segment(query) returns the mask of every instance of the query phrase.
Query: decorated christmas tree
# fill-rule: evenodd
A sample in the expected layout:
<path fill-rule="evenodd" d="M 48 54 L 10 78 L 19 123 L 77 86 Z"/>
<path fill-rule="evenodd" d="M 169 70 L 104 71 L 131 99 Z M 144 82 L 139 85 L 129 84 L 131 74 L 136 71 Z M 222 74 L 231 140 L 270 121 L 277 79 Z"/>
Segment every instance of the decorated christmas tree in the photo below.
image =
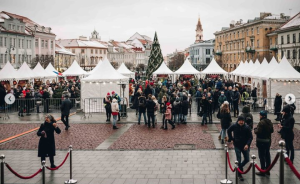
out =
<path fill-rule="evenodd" d="M 155 33 L 154 39 L 153 41 L 151 51 L 149 58 L 147 70 L 146 72 L 147 78 L 150 78 L 153 72 L 157 70 L 163 61 L 164 60 L 163 57 L 160 47 L 160 45 L 157 36 L 156 31 Z"/>

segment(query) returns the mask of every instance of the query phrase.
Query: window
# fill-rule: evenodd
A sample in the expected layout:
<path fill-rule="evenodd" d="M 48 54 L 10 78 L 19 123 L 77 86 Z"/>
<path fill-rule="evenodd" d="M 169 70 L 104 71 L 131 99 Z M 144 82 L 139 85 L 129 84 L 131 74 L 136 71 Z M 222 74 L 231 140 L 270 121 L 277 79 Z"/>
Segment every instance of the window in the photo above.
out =
<path fill-rule="evenodd" d="M 35 39 L 35 47 L 38 48 L 38 39 Z"/>
<path fill-rule="evenodd" d="M 241 44 L 237 43 L 237 49 L 240 49 L 240 45 Z"/>
<path fill-rule="evenodd" d="M 287 59 L 290 59 L 290 50 L 287 50 Z"/>
<path fill-rule="evenodd" d="M 258 35 L 260 30 L 258 26 L 257 28 L 257 33 Z"/>
<path fill-rule="evenodd" d="M 0 64 L 3 63 L 3 54 L 1 54 L 0 57 Z"/>
<path fill-rule="evenodd" d="M 51 48 L 49 49 L 53 49 L 53 41 L 51 41 L 51 46 L 50 44 Z"/>
<path fill-rule="evenodd" d="M 281 36 L 281 44 L 284 44 L 284 38 L 285 37 Z"/>
<path fill-rule="evenodd" d="M 270 37 L 269 41 L 271 47 L 272 44 L 272 39 Z"/>
<path fill-rule="evenodd" d="M 259 48 L 259 40 L 257 40 L 257 48 Z"/>
<path fill-rule="evenodd" d="M 45 40 L 45 48 L 49 48 L 48 44 L 48 40 Z"/>
<path fill-rule="evenodd" d="M 32 42 L 33 41 L 29 40 L 29 47 L 27 47 L 31 49 L 32 47 Z"/>
<path fill-rule="evenodd" d="M 284 55 L 283 49 L 281 52 L 281 57 L 285 56 Z"/>
<path fill-rule="evenodd" d="M 3 45 L 3 37 L 0 37 L 0 47 L 4 46 Z"/>
<path fill-rule="evenodd" d="M 8 26 L 9 31 L 10 30 L 12 29 L 12 25 L 10 23 Z"/>
<path fill-rule="evenodd" d="M 276 36 L 275 41 L 276 46 L 278 43 L 278 38 Z"/>
<path fill-rule="evenodd" d="M 237 38 L 239 38 L 239 32 L 237 32 Z"/>
<path fill-rule="evenodd" d="M 103 53 L 106 54 L 106 50 L 105 49 Z"/>
<path fill-rule="evenodd" d="M 45 45 L 44 44 L 44 40 L 40 41 L 42 42 L 41 46 L 43 49 Z"/>
<path fill-rule="evenodd" d="M 13 45 L 15 48 L 16 44 L 16 38 L 13 38 Z"/>
<path fill-rule="evenodd" d="M 72 49 L 72 53 L 75 53 L 75 49 Z"/>
<path fill-rule="evenodd" d="M 22 39 L 21 42 L 21 47 L 24 48 L 24 39 Z"/>
<path fill-rule="evenodd" d="M 287 38 L 287 44 L 291 43 L 290 42 L 290 35 L 288 33 Z"/>
<path fill-rule="evenodd" d="M 95 49 L 95 54 L 98 54 L 98 49 Z"/>
<path fill-rule="evenodd" d="M 254 35 L 254 30 L 255 29 L 251 28 L 251 34 Z"/>
<path fill-rule="evenodd" d="M 20 31 L 20 26 L 17 26 L 17 31 Z"/>
<path fill-rule="evenodd" d="M 206 58 L 206 64 L 208 64 L 210 62 L 210 58 Z"/>
<path fill-rule="evenodd" d="M 31 62 L 31 55 L 28 56 L 29 62 Z"/>
<path fill-rule="evenodd" d="M 91 54 L 93 54 L 93 49 L 91 49 Z"/>
<path fill-rule="evenodd" d="M 236 59 L 236 54 L 234 54 L 234 62 Z"/>
<path fill-rule="evenodd" d="M 293 43 L 296 43 L 296 34 L 294 32 L 293 37 Z"/>
<path fill-rule="evenodd" d="M 4 60 L 6 63 L 7 59 L 7 54 L 5 54 L 4 56 Z"/>
<path fill-rule="evenodd" d="M 18 61 L 21 62 L 21 55 L 19 53 L 18 57 Z"/>
<path fill-rule="evenodd" d="M 293 52 L 293 57 L 292 55 L 293 59 L 296 59 L 296 49 L 294 49 Z"/>
<path fill-rule="evenodd" d="M 210 49 L 206 49 L 206 55 L 210 55 Z"/>
<path fill-rule="evenodd" d="M 84 54 L 85 53 L 83 48 L 82 50 L 81 48 L 81 53 Z"/>
<path fill-rule="evenodd" d="M 242 49 L 244 49 L 244 42 L 242 42 Z"/>
<path fill-rule="evenodd" d="M 8 38 L 4 37 L 4 45 L 6 48 L 7 44 L 7 39 Z"/>

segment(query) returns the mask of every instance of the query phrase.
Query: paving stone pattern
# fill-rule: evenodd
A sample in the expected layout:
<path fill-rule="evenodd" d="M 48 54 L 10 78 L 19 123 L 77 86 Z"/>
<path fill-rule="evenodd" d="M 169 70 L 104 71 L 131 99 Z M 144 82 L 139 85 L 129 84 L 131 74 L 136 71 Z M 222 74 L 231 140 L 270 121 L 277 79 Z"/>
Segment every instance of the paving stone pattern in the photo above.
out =
<path fill-rule="evenodd" d="M 78 180 L 78 184 L 174 184 L 219 184 L 221 179 L 224 179 L 225 168 L 224 163 L 225 155 L 223 150 L 169 150 L 165 151 L 73 151 L 73 178 Z M 22 175 L 27 176 L 32 174 L 40 168 L 40 159 L 36 156 L 38 151 L 27 151 L 1 150 L 0 154 L 6 154 L 6 162 L 10 164 L 12 168 Z M 46 184 L 59 184 L 69 179 L 69 160 L 57 171 L 52 171 L 46 170 Z M 279 162 L 272 169 L 270 177 L 262 177 L 256 176 L 256 184 L 279 184 Z M 11 173 L 5 167 L 5 184 L 26 183 L 41 183 L 41 174 L 30 180 L 25 180 L 19 179 Z M 288 166 L 284 163 L 285 173 L 285 184 L 297 184 L 299 182 Z M 58 165 L 65 157 L 67 151 L 57 151 L 57 155 L 54 162 Z M 300 152 L 296 151 L 295 159 L 294 163 L 296 168 L 300 171 Z M 244 175 L 245 181 L 240 184 L 252 184 L 251 173 Z M 229 152 L 232 164 L 235 159 L 235 152 L 232 150 Z M 234 174 L 229 169 L 229 179 L 234 180 Z M 271 153 L 272 160 L 277 151 L 273 150 Z M 257 150 L 252 150 L 251 153 L 257 155 Z M 48 164 L 48 158 L 45 163 Z"/>
<path fill-rule="evenodd" d="M 0 124 L 0 140 L 2 140 L 18 134 L 25 132 L 29 130 L 40 126 L 40 124 L 23 124 L 17 123 L 19 124 Z"/>
<path fill-rule="evenodd" d="M 109 149 L 136 149 L 141 150 L 150 149 L 148 150 L 155 149 L 173 149 L 176 144 L 195 144 L 197 149 L 210 149 L 215 148 L 213 141 L 210 134 L 203 132 L 208 130 L 207 126 L 202 126 L 198 124 L 191 123 L 186 125 L 180 124 L 182 125 L 176 125 L 176 128 L 172 130 L 170 125 L 168 128 L 170 129 L 166 130 L 160 129 L 161 124 L 160 123 L 154 128 L 148 128 L 143 124 L 139 125 L 135 124 L 118 139 Z"/>
<path fill-rule="evenodd" d="M 282 136 L 278 133 L 279 129 L 277 125 L 278 124 L 273 124 L 274 132 L 272 135 L 272 140 L 271 149 L 278 149 L 280 148 L 278 144 L 279 141 L 282 140 L 281 137 Z M 296 128 L 294 128 L 294 136 L 295 134 L 293 145 L 294 145 L 294 149 L 300 149 L 300 130 Z M 253 136 L 253 140 L 251 145 L 251 149 L 252 148 L 256 149 L 256 133 L 255 135 L 253 130 L 252 132 Z M 231 148 L 233 148 L 233 144 L 232 143 L 228 143 L 228 147 Z M 216 125 L 220 131 L 221 130 L 221 126 L 220 124 L 216 124 Z M 254 124 L 254 127 L 258 126 L 256 125 L 258 124 Z"/>
<path fill-rule="evenodd" d="M 73 148 L 79 150 L 83 149 L 88 150 L 94 149 L 117 130 L 113 130 L 111 124 L 73 124 L 68 131 L 64 130 L 64 125 L 58 124 L 62 131 L 61 134 L 56 134 L 55 136 L 56 148 L 64 150 L 68 149 L 69 145 L 73 145 Z M 37 131 L 34 132 L 11 141 L 0 145 L 0 150 L 5 149 L 37 149 L 38 147 L 39 138 L 36 134 Z M 1 124 L 0 128 L 1 126 L 7 126 L 7 124 Z M 120 127 L 124 125 L 118 125 Z M 16 127 L 20 126 L 18 124 Z M 30 124 L 26 124 L 27 126 Z M 25 129 L 27 130 L 31 128 Z"/>

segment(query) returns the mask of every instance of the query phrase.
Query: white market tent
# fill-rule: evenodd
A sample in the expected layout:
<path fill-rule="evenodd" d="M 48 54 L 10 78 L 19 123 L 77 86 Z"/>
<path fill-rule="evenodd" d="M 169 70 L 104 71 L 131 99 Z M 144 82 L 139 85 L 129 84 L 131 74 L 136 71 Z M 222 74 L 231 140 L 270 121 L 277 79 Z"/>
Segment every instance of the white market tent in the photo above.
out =
<path fill-rule="evenodd" d="M 251 73 L 250 76 L 251 78 L 259 76 L 261 73 L 266 71 L 267 69 L 268 71 L 268 66 L 269 64 L 267 60 L 266 59 L 265 57 L 262 62 L 259 67 L 260 68 L 258 68 Z"/>
<path fill-rule="evenodd" d="M 268 69 L 264 71 L 266 72 L 262 72 L 257 76 L 262 79 L 267 77 L 269 74 L 270 73 L 279 65 L 275 58 L 276 57 L 272 57 L 272 58 L 267 68 Z"/>
<path fill-rule="evenodd" d="M 176 71 L 173 73 L 179 75 L 183 74 L 192 75 L 196 75 L 199 79 L 199 77 L 201 73 L 202 72 L 200 72 L 194 68 L 188 59 L 188 57 L 187 57 L 182 66 Z"/>
<path fill-rule="evenodd" d="M 242 70 L 244 66 L 247 62 L 247 60 L 245 63 L 242 61 L 241 60 L 239 65 L 234 71 L 230 72 L 231 75 L 235 75 L 237 73 L 241 70 Z"/>
<path fill-rule="evenodd" d="M 96 69 L 100 67 L 103 61 L 101 60 L 100 60 L 94 69 L 88 72 L 89 75 L 93 73 L 94 73 L 94 71 L 98 70 Z"/>
<path fill-rule="evenodd" d="M 59 75 L 55 74 L 59 72 L 56 70 L 55 69 L 51 63 L 49 63 L 47 67 L 45 68 L 45 72 L 46 71 L 50 74 L 54 76 L 52 77 L 56 77 Z"/>
<path fill-rule="evenodd" d="M 129 77 L 130 78 L 134 78 L 135 77 L 135 73 L 129 70 L 123 62 L 120 67 L 119 67 L 117 71 L 125 76 Z"/>
<path fill-rule="evenodd" d="M 248 70 L 247 70 L 242 74 L 240 75 L 246 77 L 251 77 L 251 74 L 257 70 L 261 67 L 261 65 L 258 59 L 256 59 L 255 63 L 250 62 L 250 65 Z"/>
<path fill-rule="evenodd" d="M 83 76 L 88 74 L 87 72 L 82 69 L 79 65 L 75 59 L 74 61 L 70 67 L 64 72 L 63 71 L 63 76 Z"/>
<path fill-rule="evenodd" d="M 11 81 L 15 78 L 13 77 L 16 76 L 16 71 L 13 66 L 12 66 L 10 62 L 7 62 L 0 72 L 0 81 Z"/>
<path fill-rule="evenodd" d="M 170 75 L 175 73 L 169 69 L 165 63 L 166 62 L 162 62 L 159 68 L 154 72 L 153 73 L 154 75 L 161 74 L 167 74 Z"/>
<path fill-rule="evenodd" d="M 39 62 L 38 62 L 34 69 L 32 70 L 34 75 L 35 80 L 36 79 L 41 78 L 39 79 L 44 79 L 55 78 L 56 76 L 52 74 L 47 71 L 41 66 Z"/>
<path fill-rule="evenodd" d="M 29 67 L 25 61 L 16 73 L 15 77 L 13 77 L 17 80 L 27 80 L 34 79 L 35 76 L 33 72 Z"/>
<path fill-rule="evenodd" d="M 213 58 L 209 65 L 200 73 L 207 74 L 222 74 L 224 75 L 229 73 L 227 72 L 219 66 L 217 62 L 216 62 L 214 58 Z"/>
<path fill-rule="evenodd" d="M 107 93 L 111 93 L 114 91 L 121 97 L 123 97 L 123 91 L 120 84 L 129 84 L 128 83 L 128 77 L 124 76 L 114 69 L 110 62 L 106 59 L 102 62 L 101 66 L 96 69 L 92 74 L 85 78 L 81 79 L 81 97 L 84 110 L 85 113 L 94 112 L 104 112 L 104 107 L 102 102 Z M 129 99 L 129 89 L 128 85 L 125 86 L 124 93 L 124 98 Z"/>

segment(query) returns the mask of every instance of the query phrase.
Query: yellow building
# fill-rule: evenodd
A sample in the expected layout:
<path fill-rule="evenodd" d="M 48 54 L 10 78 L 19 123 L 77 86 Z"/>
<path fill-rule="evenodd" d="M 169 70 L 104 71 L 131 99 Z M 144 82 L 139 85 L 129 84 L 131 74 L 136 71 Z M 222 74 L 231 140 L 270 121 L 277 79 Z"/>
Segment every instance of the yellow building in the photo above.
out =
<path fill-rule="evenodd" d="M 269 62 L 272 56 L 272 51 L 270 54 L 270 45 L 269 40 L 271 38 L 266 35 L 270 33 L 278 28 L 290 18 L 288 16 L 284 16 L 284 14 L 276 15 L 269 13 L 260 13 L 260 17 L 256 17 L 252 20 L 248 20 L 247 23 L 243 23 L 242 20 L 236 22 L 234 21 L 230 22 L 230 27 L 224 27 L 219 31 L 215 32 L 215 53 L 214 53 L 216 61 L 221 64 L 222 68 L 229 72 L 234 70 L 239 65 L 240 61 L 250 60 L 251 58 L 254 62 L 257 58 L 261 63 L 264 57 L 265 57 Z"/>

